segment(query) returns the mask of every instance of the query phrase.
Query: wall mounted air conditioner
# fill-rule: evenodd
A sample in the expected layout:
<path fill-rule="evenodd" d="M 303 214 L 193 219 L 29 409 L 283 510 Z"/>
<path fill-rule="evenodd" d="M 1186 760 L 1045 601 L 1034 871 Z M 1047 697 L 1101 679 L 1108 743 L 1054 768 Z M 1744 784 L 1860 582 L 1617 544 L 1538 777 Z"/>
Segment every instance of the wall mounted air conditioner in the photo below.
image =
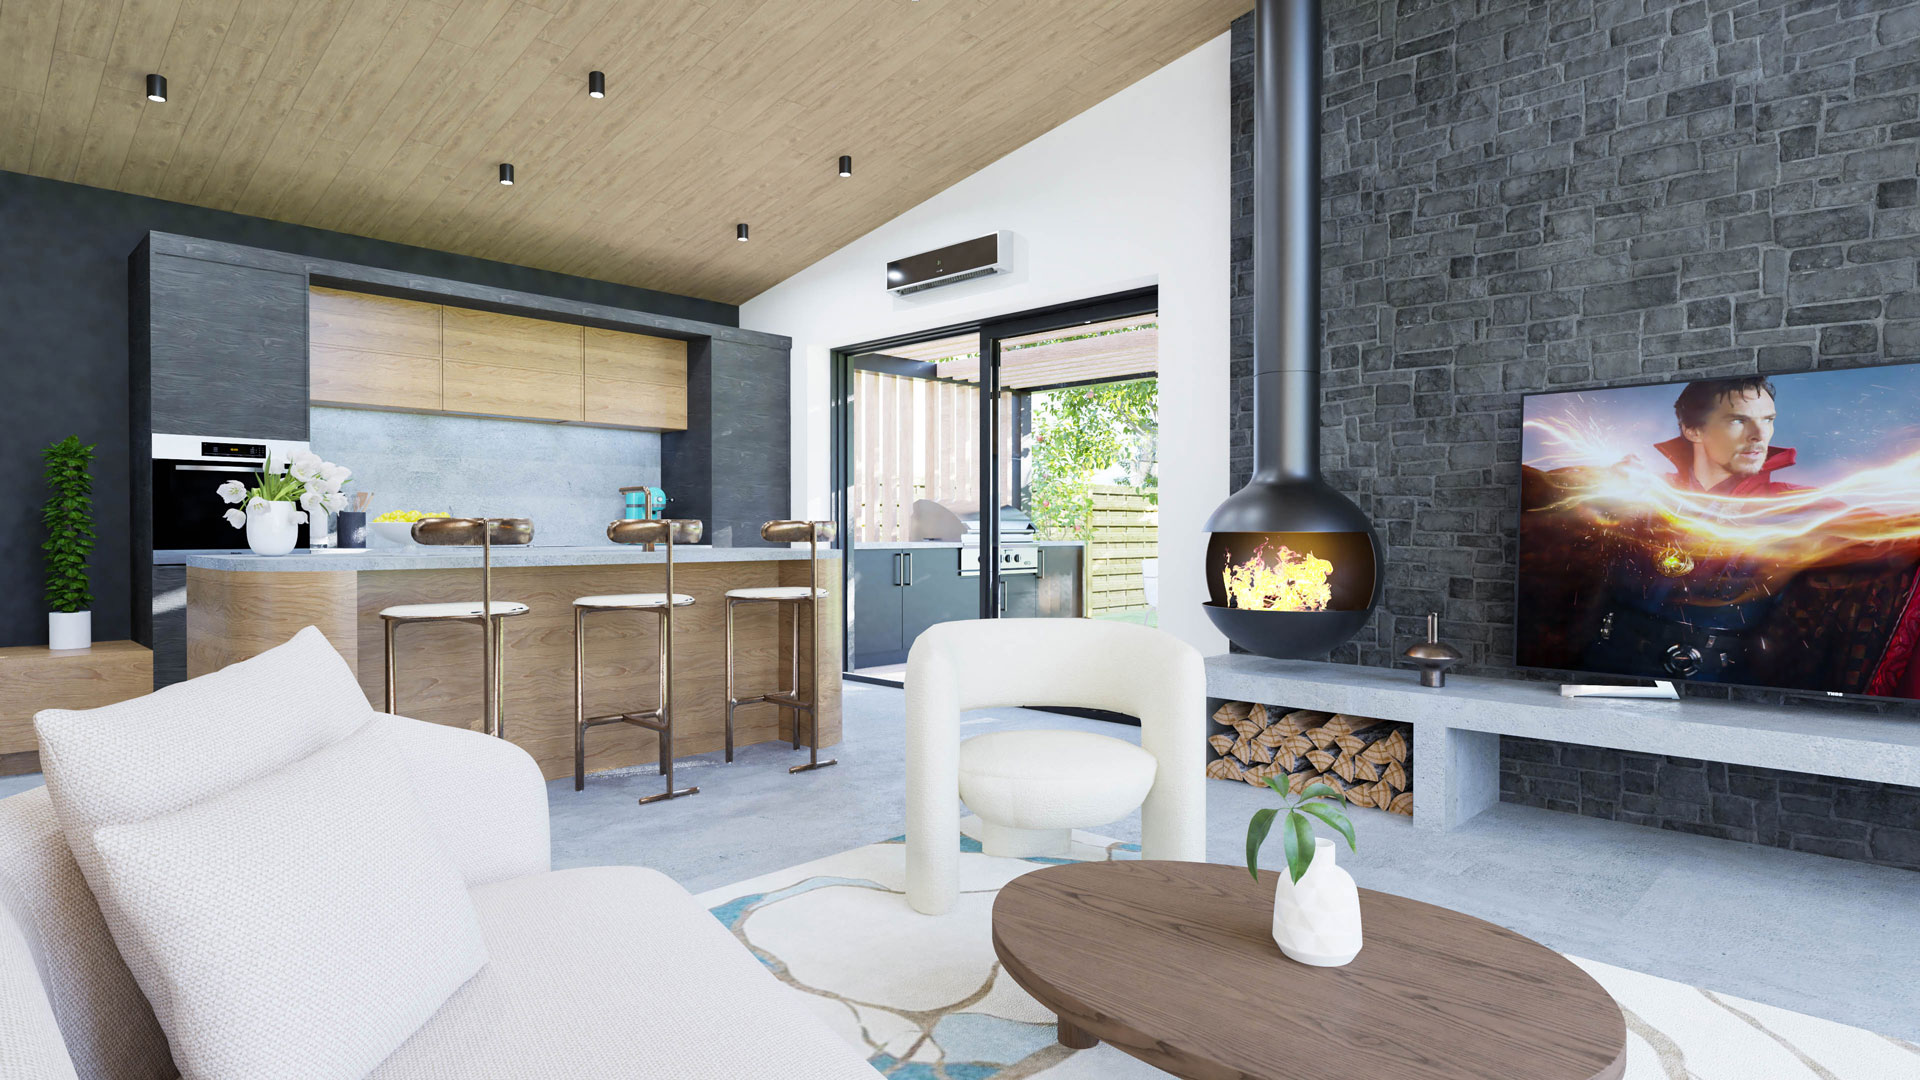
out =
<path fill-rule="evenodd" d="M 992 275 L 1009 270 L 1012 247 L 1010 235 L 1003 230 L 995 233 L 889 262 L 887 270 L 887 290 L 896 295 L 908 295 L 929 289 Z"/>

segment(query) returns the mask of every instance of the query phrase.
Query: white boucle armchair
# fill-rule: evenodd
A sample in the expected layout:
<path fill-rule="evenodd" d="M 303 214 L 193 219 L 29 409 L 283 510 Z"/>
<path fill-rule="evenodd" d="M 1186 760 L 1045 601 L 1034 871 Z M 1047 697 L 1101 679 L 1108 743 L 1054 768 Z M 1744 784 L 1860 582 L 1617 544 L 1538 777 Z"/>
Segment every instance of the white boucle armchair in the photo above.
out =
<path fill-rule="evenodd" d="M 1205 861 L 1205 682 L 1202 658 L 1192 647 L 1166 633 L 1138 625 L 1078 619 L 996 619 L 940 623 L 919 635 L 909 655 L 906 680 L 907 896 L 912 908 L 926 914 L 943 914 L 958 896 L 959 800 L 980 818 L 985 853 L 1015 857 L 1061 854 L 1072 829 L 1100 826 L 1141 808 L 1142 859 Z M 1008 731 L 960 740 L 960 714 L 966 710 L 1005 706 L 1065 706 L 1112 711 L 1140 719 L 1140 745 L 1082 731 Z"/>

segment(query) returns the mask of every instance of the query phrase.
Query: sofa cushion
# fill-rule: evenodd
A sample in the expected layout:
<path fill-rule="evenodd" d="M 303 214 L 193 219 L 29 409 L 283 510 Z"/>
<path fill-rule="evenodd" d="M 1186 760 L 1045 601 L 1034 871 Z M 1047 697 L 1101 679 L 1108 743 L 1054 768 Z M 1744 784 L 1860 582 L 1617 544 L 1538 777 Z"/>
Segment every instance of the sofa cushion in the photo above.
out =
<path fill-rule="evenodd" d="M 876 1073 L 854 1049 L 806 1009 L 798 991 L 784 986 L 682 888 L 660 873 L 635 867 L 565 869 L 473 888 L 490 962 L 368 1080 L 527 1080 L 541 1078 L 617 1077 L 632 1080 L 722 1076 L 732 1080 L 874 1080 Z"/>
<path fill-rule="evenodd" d="M 436 843 L 384 726 L 368 724 L 342 741 L 256 780 L 174 812 L 136 822 L 102 827 L 93 836 L 105 891 L 153 966 L 148 991 L 184 1075 L 212 1080 L 270 1077 L 358 1080 L 401 1044 L 486 962 L 478 918 L 458 870 Z"/>
<path fill-rule="evenodd" d="M 44 710 L 34 718 L 49 796 L 66 843 L 99 904 L 100 913 L 136 983 L 152 998 L 152 967 L 102 888 L 92 835 L 100 827 L 143 820 L 181 808 L 264 775 L 335 742 L 365 724 L 373 712 L 350 669 L 316 628 L 308 627 L 285 644 L 211 674 L 167 687 L 149 695 L 90 711 Z M 164 1042 L 144 1040 L 121 1047 L 133 1059 L 107 1076 L 167 1076 L 173 1072 Z M 155 1031 L 152 1020 L 129 1014 L 122 1023 Z M 69 1022 L 56 996 L 56 1015 Z"/>
<path fill-rule="evenodd" d="M 177 1075 L 163 1033 L 108 932 L 98 906 L 60 830 L 45 787 L 37 787 L 0 800 L 0 888 L 40 966 L 40 974 L 77 1073 L 87 1080 L 173 1080 Z"/>

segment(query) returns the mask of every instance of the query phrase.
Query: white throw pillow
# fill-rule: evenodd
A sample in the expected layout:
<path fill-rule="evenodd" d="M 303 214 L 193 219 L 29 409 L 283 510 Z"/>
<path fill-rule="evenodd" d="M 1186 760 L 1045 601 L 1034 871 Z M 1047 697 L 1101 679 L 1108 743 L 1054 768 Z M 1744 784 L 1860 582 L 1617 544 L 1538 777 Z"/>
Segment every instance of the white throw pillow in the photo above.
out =
<path fill-rule="evenodd" d="M 350 1080 L 364 1076 L 393 1052 L 485 963 L 485 946 L 475 910 L 458 870 L 436 844 L 386 729 L 370 723 L 340 742 L 226 793 L 152 819 L 100 828 L 92 835 L 106 891 L 151 963 L 149 991 L 182 1074 L 192 1080 Z"/>
<path fill-rule="evenodd" d="M 336 742 L 365 725 L 374 713 L 351 670 L 319 630 L 308 626 L 285 643 L 249 659 L 138 698 L 92 710 L 43 710 L 34 718 L 52 811 L 129 973 L 165 1030 L 164 1006 L 155 990 L 152 965 L 103 885 L 92 836 L 100 827 L 139 821 L 191 805 L 273 771 Z M 143 1060 L 126 1062 L 126 1075 L 159 1076 L 173 1072 L 164 1043 L 154 1037 L 129 1050 Z M 153 1021 L 129 1021 L 152 1028 Z"/>

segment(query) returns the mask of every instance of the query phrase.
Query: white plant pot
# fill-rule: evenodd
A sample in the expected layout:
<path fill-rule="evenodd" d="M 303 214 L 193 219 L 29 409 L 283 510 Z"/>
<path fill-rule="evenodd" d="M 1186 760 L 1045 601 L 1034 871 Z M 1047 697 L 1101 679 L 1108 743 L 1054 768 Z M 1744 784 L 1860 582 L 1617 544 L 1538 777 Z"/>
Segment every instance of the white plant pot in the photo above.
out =
<path fill-rule="evenodd" d="M 299 509 L 296 503 L 289 501 L 264 502 L 246 512 L 246 531 L 249 547 L 255 554 L 269 556 L 285 555 L 293 549 L 297 538 Z"/>
<path fill-rule="evenodd" d="M 1313 859 L 1297 883 L 1281 863 L 1271 932 L 1284 955 L 1309 966 L 1336 967 L 1350 963 L 1362 946 L 1361 918 L 1356 884 L 1347 872 L 1335 864 L 1335 845 L 1330 839 L 1316 838 Z"/>
<path fill-rule="evenodd" d="M 91 648 L 91 611 L 69 612 L 49 612 L 48 617 L 49 648 L 53 650 L 74 650 Z"/>
<path fill-rule="evenodd" d="M 1144 598 L 1147 606 L 1152 607 L 1158 607 L 1158 588 L 1159 584 L 1158 563 L 1158 558 L 1145 558 L 1141 562 Z"/>

